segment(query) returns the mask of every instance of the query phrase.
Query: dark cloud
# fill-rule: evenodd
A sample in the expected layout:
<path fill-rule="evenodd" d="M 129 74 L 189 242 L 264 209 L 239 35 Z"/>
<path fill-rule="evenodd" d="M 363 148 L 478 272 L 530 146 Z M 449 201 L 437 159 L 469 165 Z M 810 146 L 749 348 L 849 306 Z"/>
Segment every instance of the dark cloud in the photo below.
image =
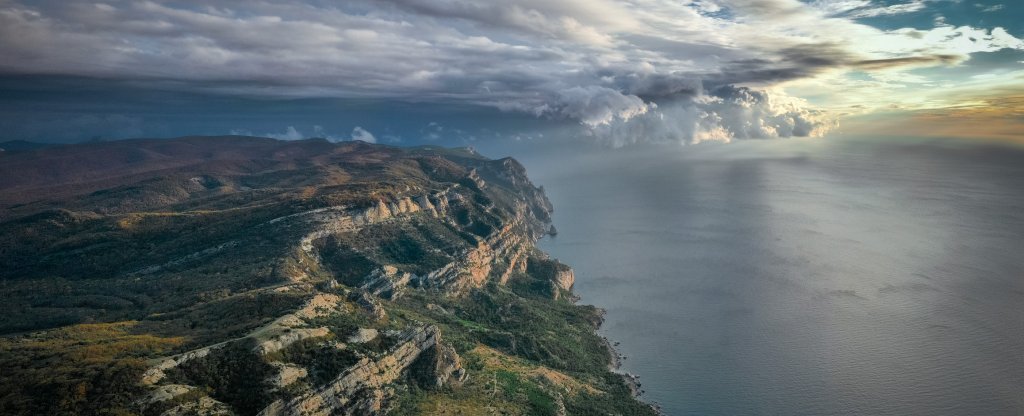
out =
<path fill-rule="evenodd" d="M 508 111 L 555 120 L 573 120 L 587 129 L 611 130 L 655 127 L 649 118 L 675 116 L 702 121 L 693 125 L 721 128 L 735 138 L 821 131 L 775 120 L 777 109 L 762 114 L 774 129 L 732 129 L 730 121 L 712 122 L 713 117 L 741 117 L 727 106 L 715 109 L 702 119 L 699 112 L 721 97 L 705 92 L 737 84 L 769 89 L 773 84 L 851 68 L 869 71 L 957 63 L 968 53 L 1020 46 L 1020 41 L 1001 29 L 945 28 L 907 32 L 878 30 L 841 16 L 869 13 L 867 4 L 806 3 L 795 0 L 730 0 L 694 2 L 687 0 L 513 0 L 495 3 L 464 0 L 356 0 L 345 2 L 310 1 L 281 3 L 216 0 L 142 1 L 112 0 L 92 2 L 0 0 L 0 73 L 4 78 L 56 82 L 27 92 L 7 82 L 0 104 L 12 107 L 6 118 L 23 113 L 21 93 L 48 96 L 55 107 L 78 101 L 67 91 L 83 88 L 101 98 L 86 105 L 98 120 L 116 120 L 116 115 L 135 114 L 116 107 L 143 100 L 148 93 L 162 99 L 232 101 L 259 107 L 260 99 L 281 102 L 342 99 L 354 102 L 427 103 L 457 111 L 462 106 Z M 284 125 L 306 133 L 323 120 L 277 120 L 275 126 L 251 126 L 252 131 L 281 131 Z M 110 91 L 91 91 L 92 82 L 66 86 L 58 80 L 100 80 L 118 86 Z M 357 126 L 380 132 L 380 126 L 354 122 L 330 127 L 332 131 L 348 131 Z M 51 109 L 50 118 L 67 122 L 83 115 Z M 131 123 L 109 121 L 127 127 L 110 127 L 123 135 L 132 130 Z M 142 125 L 167 116 L 141 114 Z M 131 96 L 119 101 L 116 95 L 131 91 Z M 746 90 L 758 107 L 755 90 Z M 400 106 L 381 106 L 385 114 Z M 172 101 L 165 108 L 181 109 Z"/>
<path fill-rule="evenodd" d="M 966 60 L 966 56 L 947 54 L 943 55 L 915 56 L 883 59 L 862 60 L 854 62 L 850 65 L 860 69 L 875 70 L 906 66 L 914 66 L 933 65 L 937 64 L 948 65 L 956 64 Z"/>

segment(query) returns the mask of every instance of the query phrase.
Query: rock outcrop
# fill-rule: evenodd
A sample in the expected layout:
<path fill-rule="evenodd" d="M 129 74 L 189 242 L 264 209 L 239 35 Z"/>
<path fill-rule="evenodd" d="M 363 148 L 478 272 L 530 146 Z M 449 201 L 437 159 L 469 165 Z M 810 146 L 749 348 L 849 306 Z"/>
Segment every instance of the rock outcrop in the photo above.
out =
<path fill-rule="evenodd" d="M 195 415 L 212 416 L 233 416 L 235 414 L 228 405 L 207 396 L 203 396 L 197 400 L 183 403 L 161 413 L 161 416 L 191 416 Z"/>
<path fill-rule="evenodd" d="M 447 385 L 459 385 L 467 378 L 466 372 L 461 363 L 461 358 L 451 346 L 439 342 L 432 348 L 423 353 L 412 366 L 411 374 L 424 389 L 437 389 Z"/>
<path fill-rule="evenodd" d="M 372 341 L 377 338 L 379 334 L 377 330 L 372 328 L 359 328 L 355 333 L 349 336 L 346 342 L 354 344 L 361 343 L 366 343 Z"/>
<path fill-rule="evenodd" d="M 386 319 L 387 315 L 386 311 L 378 300 L 371 295 L 365 292 L 353 292 L 349 297 L 349 299 L 356 303 L 360 307 L 366 311 L 378 321 Z"/>
<path fill-rule="evenodd" d="M 386 265 L 377 269 L 365 278 L 365 282 L 363 286 L 368 292 L 376 296 L 388 299 L 396 299 L 411 281 L 420 279 L 417 275 L 407 272 L 401 272 L 394 266 Z"/>
<path fill-rule="evenodd" d="M 571 290 L 573 286 L 575 281 L 575 277 L 574 272 L 571 268 L 566 267 L 560 268 L 556 272 L 554 279 L 552 280 L 556 286 L 560 289 L 567 291 Z"/>
<path fill-rule="evenodd" d="M 261 412 L 260 416 L 296 416 L 361 415 L 379 413 L 392 393 L 386 386 L 405 376 L 408 369 L 422 357 L 432 357 L 434 385 L 442 385 L 453 380 L 460 382 L 465 373 L 458 357 L 451 348 L 441 344 L 439 329 L 434 326 L 425 326 L 406 331 L 398 344 L 378 359 L 364 358 L 322 388 L 287 401 L 276 401 Z"/>
<path fill-rule="evenodd" d="M 312 319 L 339 313 L 352 313 L 352 306 L 363 310 L 379 323 L 389 320 L 382 302 L 397 301 L 404 293 L 415 288 L 434 290 L 448 296 L 459 297 L 492 281 L 505 286 L 515 275 L 527 272 L 529 259 L 536 257 L 534 242 L 549 231 L 551 206 L 541 189 L 532 187 L 521 165 L 510 158 L 469 169 L 460 181 L 430 193 L 406 186 L 404 195 L 379 197 L 367 207 L 330 206 L 277 217 L 263 224 L 267 227 L 304 227 L 308 230 L 297 243 L 304 264 L 291 283 L 273 290 L 281 292 L 319 288 L 348 294 L 344 298 L 334 293 L 314 293 L 298 310 L 280 317 L 239 339 L 254 340 L 254 357 L 268 357 L 299 342 L 323 338 L 323 345 L 346 350 L 359 359 L 325 384 L 308 384 L 312 389 L 273 402 L 259 414 L 268 416 L 285 415 L 373 414 L 386 410 L 397 382 L 412 382 L 427 390 L 460 385 L 468 376 L 455 349 L 441 341 L 440 329 L 432 325 L 411 326 L 401 333 L 361 327 L 348 334 L 333 334 L 329 328 L 308 325 Z M 476 241 L 451 255 L 452 261 L 429 273 L 415 274 L 390 264 L 380 264 L 364 277 L 360 287 L 340 288 L 337 281 L 328 277 L 330 284 L 313 285 L 306 281 L 323 269 L 320 252 L 327 237 L 357 233 L 370 227 L 412 221 L 441 221 L 464 232 Z M 159 385 L 165 371 L 189 360 L 205 356 L 213 346 L 164 360 L 147 372 L 146 383 L 155 387 L 153 395 L 165 401 L 196 388 L 184 385 Z M 272 361 L 268 384 L 279 390 L 301 381 L 312 383 L 310 369 L 292 363 Z M 564 291 L 570 291 L 575 280 L 571 268 L 549 260 L 546 277 L 556 298 Z M 202 413 L 206 410 L 217 412 L 224 407 L 203 399 L 177 409 Z M 392 346 L 383 352 L 364 352 L 384 343 Z M 433 310 L 448 312 L 435 304 Z"/>
<path fill-rule="evenodd" d="M 166 375 L 166 371 L 178 366 L 185 362 L 195 359 L 207 356 L 212 350 L 223 346 L 223 344 L 220 344 L 198 349 L 158 360 L 156 364 L 151 367 L 144 372 L 141 381 L 142 385 L 154 385 L 164 379 Z"/>
<path fill-rule="evenodd" d="M 512 159 L 488 160 L 470 151 L 432 147 L 412 148 L 307 140 L 291 142 L 237 137 L 211 140 L 197 138 L 91 145 L 113 157 L 82 159 L 60 150 L 50 156 L 73 169 L 56 195 L 49 181 L 34 182 L 35 196 L 21 201 L 13 192 L 0 240 L 2 268 L 29 286 L 13 288 L 2 325 L 9 333 L 27 322 L 44 329 L 56 322 L 90 318 L 102 323 L 137 315 L 139 321 L 92 325 L 49 331 L 46 339 L 12 337 L 1 348 L 31 366 L 9 365 L 5 391 L 23 395 L 44 390 L 54 393 L 31 403 L 13 414 L 262 414 L 271 415 L 384 414 L 398 402 L 427 410 L 456 402 L 464 414 L 486 413 L 485 404 L 521 414 L 538 402 L 556 413 L 642 414 L 596 364 L 606 357 L 575 344 L 594 341 L 593 327 L 600 319 L 591 308 L 550 300 L 572 296 L 573 271 L 539 252 L 534 245 L 539 237 L 556 232 L 550 225 L 552 207 L 543 190 L 531 184 L 522 165 Z M 129 381 L 116 392 L 95 383 L 105 362 L 118 369 L 141 356 L 152 361 L 140 379 L 144 393 Z M 48 388 L 57 377 L 38 367 L 65 353 L 69 356 L 86 356 L 90 365 L 74 368 L 75 376 Z M 586 375 L 577 383 L 563 382 L 567 376 L 509 365 L 507 359 L 537 361 Z M 482 369 L 480 346 L 500 350 L 502 361 Z M 121 162 L 124 154 L 139 155 L 154 165 Z M 111 160 L 117 168 L 95 165 L 94 160 Z M 20 378 L 36 379 L 36 384 L 18 385 Z M 42 164 L 35 158 L 21 170 Z M 589 396 L 603 396 L 591 406 Z"/>

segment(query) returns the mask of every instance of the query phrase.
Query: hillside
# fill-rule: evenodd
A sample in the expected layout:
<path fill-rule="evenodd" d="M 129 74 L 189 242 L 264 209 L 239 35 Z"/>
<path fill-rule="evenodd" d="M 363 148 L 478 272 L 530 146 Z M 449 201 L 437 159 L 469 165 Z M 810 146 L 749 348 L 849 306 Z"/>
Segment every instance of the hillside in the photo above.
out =
<path fill-rule="evenodd" d="M 322 140 L 284 141 L 236 136 L 105 142 L 0 153 L 0 314 L 0 414 L 250 414 L 273 415 L 354 414 L 527 414 L 653 414 L 650 408 L 634 400 L 623 379 L 609 370 L 610 352 L 595 332 L 602 319 L 599 309 L 574 304 L 572 270 L 536 249 L 533 243 L 549 229 L 551 206 L 542 190 L 530 182 L 523 167 L 513 159 L 488 160 L 467 149 L 401 148 L 355 142 L 336 144 Z"/>

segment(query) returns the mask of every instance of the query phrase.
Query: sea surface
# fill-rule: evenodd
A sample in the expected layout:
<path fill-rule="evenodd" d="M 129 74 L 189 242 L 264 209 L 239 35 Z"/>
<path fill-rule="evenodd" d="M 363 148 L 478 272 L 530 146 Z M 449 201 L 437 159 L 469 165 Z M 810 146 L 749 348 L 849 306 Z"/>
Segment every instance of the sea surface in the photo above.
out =
<path fill-rule="evenodd" d="M 534 182 L 544 185 L 555 207 L 556 237 L 541 240 L 541 248 L 577 270 L 576 290 L 582 301 L 608 310 L 602 331 L 625 357 L 621 371 L 640 375 L 644 400 L 658 404 L 669 415 L 1024 415 L 1024 152 L 1000 146 L 950 142 L 847 140 L 799 140 L 571 153 L 563 151 L 525 159 Z"/>

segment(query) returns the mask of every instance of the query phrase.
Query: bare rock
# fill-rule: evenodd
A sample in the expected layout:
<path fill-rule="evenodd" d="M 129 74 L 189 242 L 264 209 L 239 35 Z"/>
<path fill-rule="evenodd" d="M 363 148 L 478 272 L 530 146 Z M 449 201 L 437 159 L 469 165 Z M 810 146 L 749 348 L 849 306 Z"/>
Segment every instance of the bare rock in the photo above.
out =
<path fill-rule="evenodd" d="M 280 400 L 274 402 L 260 413 L 261 416 L 310 416 L 378 414 L 384 409 L 387 401 L 395 392 L 388 386 L 403 377 L 414 364 L 431 365 L 442 370 L 435 374 L 434 382 L 443 384 L 455 380 L 464 380 L 465 376 L 460 361 L 454 351 L 438 348 L 441 333 L 437 327 L 429 325 L 404 331 L 401 340 L 384 355 L 375 360 L 365 357 L 320 389 L 286 401 Z M 435 354 L 435 358 L 419 359 L 431 351 Z"/>
<path fill-rule="evenodd" d="M 221 402 L 207 396 L 203 396 L 199 400 L 187 402 L 174 407 L 162 413 L 161 416 L 190 416 L 194 415 L 209 416 L 224 416 L 235 415 L 229 406 Z"/>
<path fill-rule="evenodd" d="M 377 321 L 386 319 L 387 313 L 378 300 L 373 298 L 372 296 L 364 292 L 353 292 L 349 297 L 352 301 L 371 314 Z"/>
<path fill-rule="evenodd" d="M 271 377 L 271 383 L 277 387 L 285 387 L 299 380 L 307 377 L 308 373 L 305 368 L 293 365 L 276 362 L 270 364 L 277 369 L 277 374 Z"/>
<path fill-rule="evenodd" d="M 372 328 L 359 328 L 356 333 L 350 336 L 346 341 L 351 344 L 355 344 L 364 343 L 372 341 L 377 338 L 379 334 L 377 330 Z"/>
<path fill-rule="evenodd" d="M 414 376 L 423 388 L 432 389 L 437 389 L 447 385 L 459 385 L 466 380 L 467 374 L 461 363 L 461 359 L 453 348 L 446 344 L 438 343 L 432 349 L 425 351 L 413 365 L 410 374 Z"/>
<path fill-rule="evenodd" d="M 174 398 L 187 393 L 195 389 L 195 387 L 181 384 L 169 384 L 158 386 L 152 390 L 146 400 L 149 403 L 155 403 L 170 400 Z"/>
<path fill-rule="evenodd" d="M 556 273 L 553 279 L 553 281 L 558 288 L 568 291 L 572 289 L 575 281 L 574 271 L 567 266 L 562 266 Z"/>

